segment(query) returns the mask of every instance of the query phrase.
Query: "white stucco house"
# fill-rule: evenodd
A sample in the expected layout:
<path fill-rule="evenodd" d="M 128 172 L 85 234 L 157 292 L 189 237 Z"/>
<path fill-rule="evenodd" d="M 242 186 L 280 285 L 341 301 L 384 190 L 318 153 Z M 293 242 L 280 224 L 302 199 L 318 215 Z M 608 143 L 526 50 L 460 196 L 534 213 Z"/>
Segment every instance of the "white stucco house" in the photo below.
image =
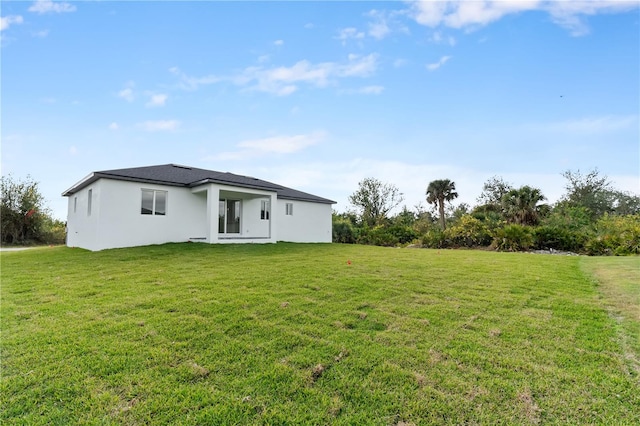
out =
<path fill-rule="evenodd" d="M 67 245 L 95 251 L 104 249 L 189 241 L 211 243 L 274 243 L 278 241 L 299 242 L 332 242 L 332 205 L 334 201 L 251 177 L 172 164 L 93 172 L 61 194 L 68 197 Z"/>

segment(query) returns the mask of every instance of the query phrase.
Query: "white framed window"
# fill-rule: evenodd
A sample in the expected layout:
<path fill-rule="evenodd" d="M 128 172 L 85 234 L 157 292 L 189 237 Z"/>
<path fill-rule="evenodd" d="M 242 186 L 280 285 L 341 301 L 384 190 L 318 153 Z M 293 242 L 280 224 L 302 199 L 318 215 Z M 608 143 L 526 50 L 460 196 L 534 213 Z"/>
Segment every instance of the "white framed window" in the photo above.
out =
<path fill-rule="evenodd" d="M 74 205 L 73 212 L 76 213 L 77 211 L 77 197 L 78 196 L 74 197 Z"/>
<path fill-rule="evenodd" d="M 142 189 L 141 202 L 141 215 L 166 215 L 167 207 L 167 200 L 168 196 L 167 191 L 146 189 Z"/>
<path fill-rule="evenodd" d="M 90 216 L 91 216 L 92 206 L 92 189 L 89 189 L 88 192 L 88 198 L 87 211 L 87 215 Z"/>
<path fill-rule="evenodd" d="M 270 212 L 270 202 L 267 200 L 262 200 L 261 203 L 260 219 L 263 220 L 269 220 Z"/>
<path fill-rule="evenodd" d="M 285 214 L 288 215 L 293 215 L 293 203 L 286 203 L 286 210 Z"/>

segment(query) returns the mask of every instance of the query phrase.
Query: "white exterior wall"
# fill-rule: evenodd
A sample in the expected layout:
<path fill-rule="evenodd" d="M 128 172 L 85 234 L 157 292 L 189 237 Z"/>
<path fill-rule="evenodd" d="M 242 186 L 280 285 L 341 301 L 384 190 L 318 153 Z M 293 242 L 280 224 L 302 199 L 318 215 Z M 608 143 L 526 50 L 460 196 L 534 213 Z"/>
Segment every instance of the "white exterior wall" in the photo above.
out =
<path fill-rule="evenodd" d="M 92 250 L 100 250 L 108 248 L 126 247 L 187 241 L 191 238 L 206 237 L 206 197 L 202 195 L 192 194 L 190 189 L 168 186 L 105 179 L 101 179 L 69 198 L 70 214 L 68 218 L 69 237 L 67 244 Z M 142 189 L 150 189 L 167 191 L 166 215 L 141 215 L 141 203 Z M 82 202 L 82 209 L 78 207 L 76 214 L 72 214 L 74 196 L 81 193 L 85 194 L 93 187 L 92 216 L 86 216 L 86 200 Z"/>
<path fill-rule="evenodd" d="M 277 226 L 277 240 L 281 241 L 306 243 L 307 242 L 323 242 L 328 243 L 332 242 L 332 206 L 329 204 L 325 204 L 293 200 L 278 199 L 277 209 L 274 210 Z M 293 215 L 286 215 L 286 203 L 293 203 Z"/>
<path fill-rule="evenodd" d="M 252 199 L 245 199 L 242 203 L 242 211 L 241 228 L 242 235 L 249 237 L 254 236 L 270 236 L 269 220 L 264 220 L 260 218 L 261 206 L 261 201 L 265 200 L 265 198 L 254 198 Z"/>
<path fill-rule="evenodd" d="M 97 181 L 85 188 L 69 197 L 68 201 L 67 230 L 67 246 L 72 247 L 80 247 L 92 250 L 99 250 L 96 239 L 98 226 L 99 210 L 99 199 L 101 187 L 101 181 Z M 92 203 L 91 210 L 91 215 L 88 214 L 88 204 L 89 190 L 91 190 Z"/>

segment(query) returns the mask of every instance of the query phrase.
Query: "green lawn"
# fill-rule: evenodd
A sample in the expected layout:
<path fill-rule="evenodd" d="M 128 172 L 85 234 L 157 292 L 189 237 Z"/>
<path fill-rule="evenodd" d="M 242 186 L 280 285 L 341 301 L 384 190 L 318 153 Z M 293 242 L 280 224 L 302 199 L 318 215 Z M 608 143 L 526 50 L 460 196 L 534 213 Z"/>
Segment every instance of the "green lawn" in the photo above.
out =
<path fill-rule="evenodd" d="M 637 364 L 638 297 L 639 257 L 597 259 L 512 253 L 381 248 L 357 245 L 280 245 L 230 245 L 174 244 L 94 253 L 61 247 L 1 253 L 1 352 L 0 424 L 414 424 L 535 424 L 539 423 L 640 424 L 640 375 Z M 630 304 L 625 295 L 637 295 Z"/>

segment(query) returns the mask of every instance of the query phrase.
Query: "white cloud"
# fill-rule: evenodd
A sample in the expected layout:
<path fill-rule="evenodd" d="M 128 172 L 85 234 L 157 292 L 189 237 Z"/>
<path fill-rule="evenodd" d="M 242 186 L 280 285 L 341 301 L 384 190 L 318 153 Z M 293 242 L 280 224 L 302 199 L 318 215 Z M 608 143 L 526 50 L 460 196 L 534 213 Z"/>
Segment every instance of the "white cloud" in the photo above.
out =
<path fill-rule="evenodd" d="M 123 99 L 127 101 L 128 102 L 133 102 L 135 99 L 135 95 L 133 89 L 135 85 L 133 81 L 128 81 L 130 82 L 127 82 L 124 89 L 120 90 L 117 94 L 118 97 Z"/>
<path fill-rule="evenodd" d="M 378 65 L 378 55 L 374 53 L 365 56 L 350 54 L 346 62 L 323 62 L 314 64 L 306 60 L 299 61 L 289 67 L 285 66 L 268 67 L 264 64 L 248 67 L 235 75 L 222 77 L 214 75 L 199 77 L 189 76 L 176 67 L 168 70 L 180 79 L 178 86 L 185 90 L 196 90 L 202 86 L 222 82 L 229 82 L 249 90 L 269 93 L 279 96 L 287 96 L 297 91 L 300 85 L 305 84 L 317 87 L 326 87 L 341 78 L 354 77 L 367 77 L 376 72 Z M 124 93 L 122 97 L 128 93 Z"/>
<path fill-rule="evenodd" d="M 450 59 L 451 59 L 451 56 L 444 56 L 439 59 L 439 61 L 435 63 L 427 64 L 426 67 L 429 71 L 434 71 L 441 67 L 443 65 Z"/>
<path fill-rule="evenodd" d="M 590 31 L 587 25 L 583 20 L 583 16 L 595 15 L 601 13 L 616 13 L 628 11 L 638 7 L 640 3 L 636 1 L 604 0 L 593 0 L 591 1 L 558 1 L 546 2 L 545 10 L 550 14 L 553 21 L 557 24 L 567 29 L 574 36 L 581 36 L 586 34 Z"/>
<path fill-rule="evenodd" d="M 399 17 L 404 17 L 410 13 L 406 10 L 395 10 L 387 11 L 372 9 L 364 15 L 369 18 L 367 35 L 378 40 L 380 40 L 395 32 L 409 34 L 409 29 L 401 23 Z"/>
<path fill-rule="evenodd" d="M 435 31 L 432 35 L 428 40 L 433 43 L 438 44 L 447 44 L 451 46 L 455 46 L 456 45 L 456 41 L 454 37 L 450 36 L 446 36 L 442 34 L 443 33 L 439 31 Z"/>
<path fill-rule="evenodd" d="M 115 131 L 119 130 L 119 126 L 118 123 L 114 122 L 113 122 L 109 125 L 109 129 L 113 131 Z"/>
<path fill-rule="evenodd" d="M 28 9 L 28 11 L 40 14 L 53 13 L 61 13 L 72 12 L 76 11 L 76 6 L 66 2 L 62 1 L 42 0 L 36 0 Z"/>
<path fill-rule="evenodd" d="M 588 134 L 613 132 L 627 129 L 638 128 L 639 120 L 638 115 L 631 115 L 621 116 L 608 115 L 597 117 L 589 117 L 550 124 L 547 129 L 556 132 L 564 132 L 583 135 Z"/>
<path fill-rule="evenodd" d="M 359 92 L 363 94 L 380 94 L 383 92 L 384 88 L 383 86 L 375 85 L 371 86 L 367 86 L 360 89 Z"/>
<path fill-rule="evenodd" d="M 393 66 L 396 68 L 400 68 L 405 66 L 409 63 L 408 62 L 406 59 L 400 58 L 398 59 L 397 59 L 393 62 Z"/>
<path fill-rule="evenodd" d="M 306 84 L 318 87 L 325 87 L 341 78 L 354 77 L 367 77 L 376 72 L 378 64 L 378 54 L 373 54 L 363 56 L 351 54 L 345 63 L 329 62 L 314 64 L 306 60 L 300 61 L 289 67 L 281 66 L 268 68 L 262 65 L 249 67 L 234 76 L 222 77 L 211 75 L 204 77 L 192 77 L 182 73 L 177 67 L 169 70 L 180 78 L 180 86 L 186 90 L 194 90 L 203 85 L 227 81 L 251 91 L 257 91 L 269 93 L 279 96 L 286 96 L 296 92 L 301 84 Z"/>
<path fill-rule="evenodd" d="M 356 89 L 349 89 L 340 91 L 339 93 L 348 94 L 358 94 L 373 95 L 377 95 L 381 94 L 384 90 L 384 86 L 374 85 L 370 85 L 372 86 L 367 86 Z"/>
<path fill-rule="evenodd" d="M 151 132 L 164 131 L 173 131 L 177 129 L 180 125 L 180 121 L 176 120 L 159 120 L 155 121 L 146 121 L 138 124 L 138 127 L 145 131 Z"/>
<path fill-rule="evenodd" d="M 284 41 L 282 40 L 276 40 L 272 43 L 276 46 L 282 46 L 284 43 Z"/>
<path fill-rule="evenodd" d="M 383 12 L 375 10 L 371 10 L 367 15 L 372 18 L 372 21 L 368 23 L 369 28 L 368 35 L 378 40 L 382 39 L 388 35 L 391 31 L 390 27 L 389 27 L 386 14 Z"/>
<path fill-rule="evenodd" d="M 287 154 L 295 152 L 317 143 L 324 138 L 324 133 L 320 132 L 316 132 L 308 135 L 280 136 L 272 137 L 261 139 L 244 141 L 239 143 L 238 146 L 240 147 L 267 153 L 272 153 Z"/>
<path fill-rule="evenodd" d="M 290 136 L 286 135 L 277 136 L 260 139 L 250 140 L 240 142 L 236 145 L 241 150 L 230 152 L 224 152 L 214 156 L 204 159 L 208 161 L 216 160 L 220 161 L 231 160 L 245 160 L 272 154 L 290 154 L 299 151 L 316 144 L 322 141 L 326 136 L 324 132 L 315 132 L 310 134 L 303 134 Z"/>
<path fill-rule="evenodd" d="M 359 32 L 356 28 L 350 27 L 349 28 L 345 28 L 339 31 L 338 36 L 335 37 L 342 42 L 342 45 L 346 45 L 347 41 L 351 39 L 363 39 L 365 35 L 364 32 Z"/>
<path fill-rule="evenodd" d="M 40 31 L 32 32 L 32 36 L 38 38 L 44 38 L 48 36 L 49 32 L 49 30 L 42 30 Z"/>
<path fill-rule="evenodd" d="M 505 16 L 528 11 L 542 11 L 548 13 L 554 22 L 568 29 L 574 37 L 588 33 L 588 27 L 583 20 L 584 16 L 595 15 L 601 13 L 613 13 L 622 12 L 638 8 L 638 2 L 634 1 L 602 0 L 580 1 L 542 0 L 496 0 L 474 1 L 440 0 L 434 1 L 413 0 L 409 10 L 410 16 L 418 23 L 432 28 L 443 26 L 452 28 L 472 30 L 479 27 L 485 26 L 500 19 Z"/>
<path fill-rule="evenodd" d="M 16 24 L 22 24 L 24 20 L 22 16 L 18 15 L 8 15 L 10 16 L 1 17 L 0 20 L 0 31 L 3 31 L 9 28 L 11 25 Z"/>
<path fill-rule="evenodd" d="M 73 156 L 77 155 L 78 151 L 76 146 L 71 146 L 69 149 L 69 154 Z"/>
<path fill-rule="evenodd" d="M 168 98 L 168 95 L 164 94 L 151 94 L 149 100 L 146 104 L 147 107 L 157 107 L 164 106 Z"/>
<path fill-rule="evenodd" d="M 223 78 L 217 77 L 215 75 L 211 75 L 200 77 L 196 77 L 188 76 L 177 67 L 173 67 L 169 69 L 171 73 L 179 77 L 180 80 L 179 87 L 185 90 L 192 91 L 197 90 L 200 86 L 204 86 L 212 84 L 217 83 L 224 80 Z"/>
<path fill-rule="evenodd" d="M 352 54 L 348 56 L 349 62 L 342 65 L 337 65 L 336 70 L 336 75 L 343 77 L 353 76 L 360 77 L 367 77 L 373 74 L 377 69 L 378 54 L 370 54 L 366 56 L 361 56 Z"/>

